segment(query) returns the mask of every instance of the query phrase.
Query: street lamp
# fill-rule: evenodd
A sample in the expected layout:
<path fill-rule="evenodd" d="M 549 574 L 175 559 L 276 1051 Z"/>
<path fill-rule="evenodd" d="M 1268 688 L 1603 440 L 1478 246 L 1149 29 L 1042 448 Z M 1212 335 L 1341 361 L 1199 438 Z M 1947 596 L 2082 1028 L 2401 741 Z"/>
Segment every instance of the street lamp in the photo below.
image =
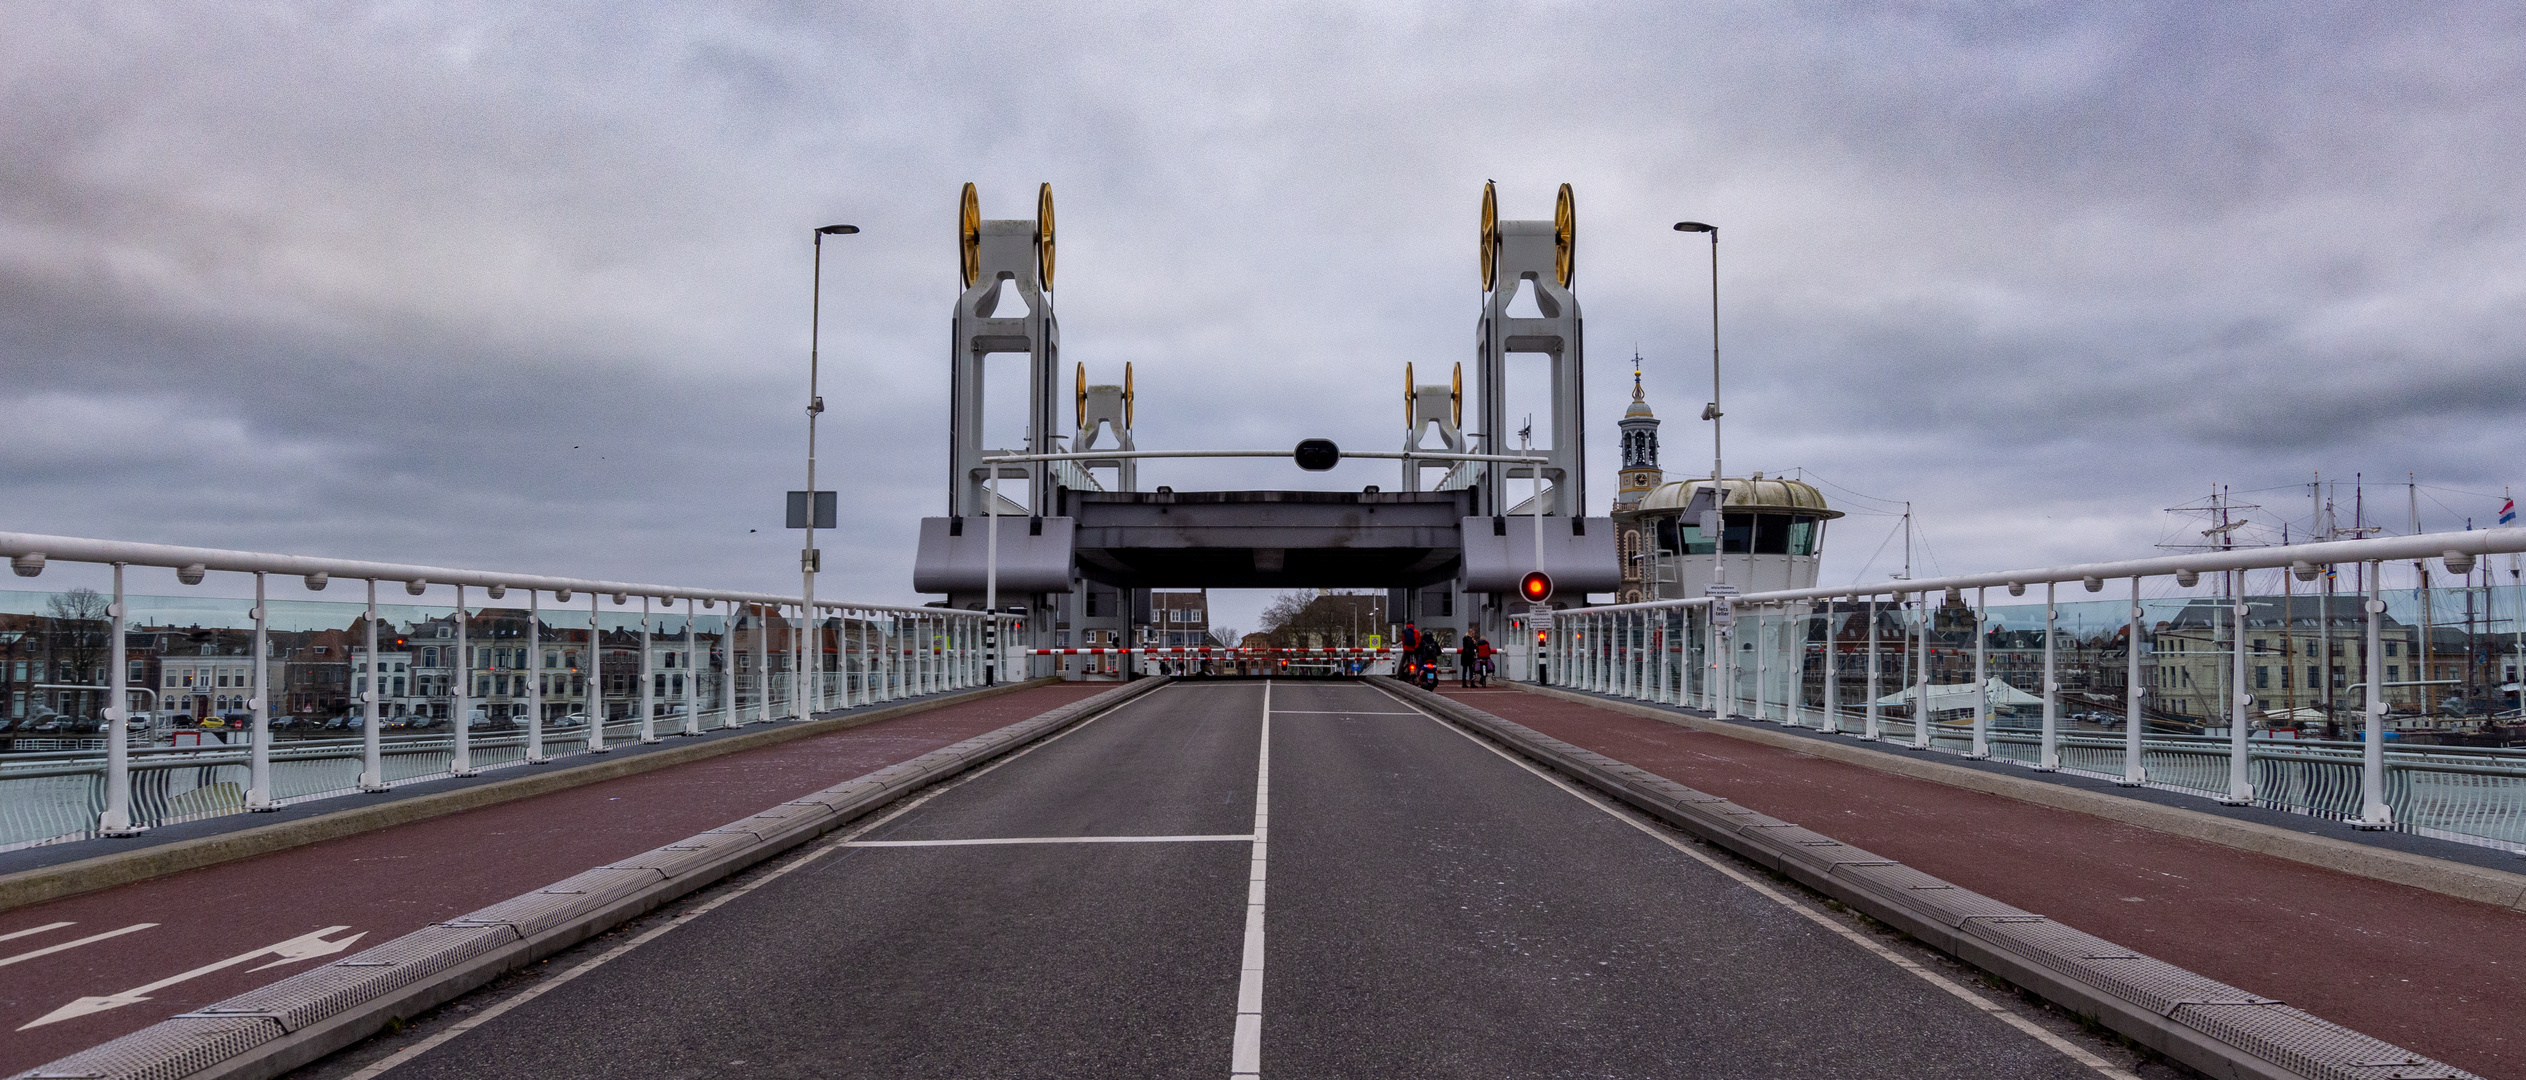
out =
<path fill-rule="evenodd" d="M 848 224 L 834 224 L 815 229 L 811 309 L 810 401 L 807 406 L 806 530 L 801 562 L 803 585 L 802 620 L 810 627 L 815 623 L 815 579 L 821 565 L 814 541 L 818 499 L 815 477 L 816 453 L 816 420 L 824 409 L 819 390 L 820 303 L 821 299 L 821 245 L 825 236 L 856 234 L 859 228 Z M 813 699 L 805 693 L 793 694 L 806 718 L 813 718 Z M 800 691 L 817 686 L 815 673 L 804 663 L 798 676 L 809 684 Z M 811 664 L 821 659 L 821 633 L 813 650 L 802 649 Z"/>
<path fill-rule="evenodd" d="M 1694 221 L 1685 221 L 1674 224 L 1675 231 L 1690 233 L 1707 233 L 1710 239 L 1712 338 L 1712 396 L 1701 417 L 1713 423 L 1714 462 L 1712 476 L 1713 498 L 1711 537 L 1715 553 L 1713 581 L 1724 583 L 1724 519 L 1719 508 L 1724 505 L 1725 493 L 1721 456 L 1720 366 L 1719 345 L 1718 269 L 1717 256 L 1718 230 L 1716 226 Z"/>

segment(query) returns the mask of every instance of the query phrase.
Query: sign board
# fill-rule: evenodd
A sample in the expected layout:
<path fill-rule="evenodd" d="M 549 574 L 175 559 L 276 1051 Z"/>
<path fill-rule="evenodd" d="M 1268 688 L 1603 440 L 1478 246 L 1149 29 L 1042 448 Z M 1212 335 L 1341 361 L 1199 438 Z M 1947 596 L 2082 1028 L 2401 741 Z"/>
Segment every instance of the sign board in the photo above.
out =
<path fill-rule="evenodd" d="M 1553 630 L 1555 625 L 1555 614 L 1554 609 L 1540 605 L 1530 611 L 1527 617 L 1527 622 L 1530 629 L 1541 630 Z"/>
<path fill-rule="evenodd" d="M 1384 649 L 1384 642 L 1383 635 L 1375 634 L 1365 635 L 1366 648 L 1373 649 Z"/>
<path fill-rule="evenodd" d="M 1740 589 L 1735 585 L 1723 583 L 1711 583 L 1706 586 L 1705 595 L 1716 597 L 1732 597 L 1740 594 Z"/>
<path fill-rule="evenodd" d="M 1712 605 L 1711 616 L 1713 625 L 1723 629 L 1731 627 L 1734 621 L 1733 606 L 1728 600 L 1722 598 Z"/>
<path fill-rule="evenodd" d="M 813 528 L 830 530 L 837 528 L 837 497 L 834 491 L 816 491 L 815 495 Z M 808 491 L 789 491 L 787 495 L 787 529 L 810 529 L 808 518 Z"/>

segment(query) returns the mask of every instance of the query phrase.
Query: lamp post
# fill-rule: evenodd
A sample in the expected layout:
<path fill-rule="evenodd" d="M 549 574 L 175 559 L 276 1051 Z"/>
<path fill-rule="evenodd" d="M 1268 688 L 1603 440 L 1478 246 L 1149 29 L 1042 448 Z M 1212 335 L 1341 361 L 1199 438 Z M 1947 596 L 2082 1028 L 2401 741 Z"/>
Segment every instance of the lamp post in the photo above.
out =
<path fill-rule="evenodd" d="M 859 231 L 855 225 L 835 224 L 814 229 L 811 311 L 810 398 L 807 408 L 806 529 L 801 559 L 803 605 L 801 610 L 805 627 L 816 628 L 815 583 L 821 561 L 814 542 L 818 498 L 815 478 L 816 456 L 816 422 L 824 407 L 819 391 L 820 306 L 821 296 L 821 244 L 826 235 L 852 235 Z M 820 691 L 811 695 L 802 692 L 822 690 L 815 667 L 820 666 L 821 642 L 820 628 L 813 646 L 804 649 L 807 659 L 798 675 L 806 684 L 793 696 L 799 699 L 803 719 L 812 719 L 815 705 L 822 703 Z"/>
<path fill-rule="evenodd" d="M 1714 560 L 1713 581 L 1724 583 L 1724 518 L 1720 509 L 1726 499 L 1721 460 L 1720 372 L 1717 242 L 1717 226 L 1694 221 L 1684 221 L 1674 224 L 1675 231 L 1708 234 L 1710 242 L 1712 338 L 1712 395 L 1701 416 L 1713 424 L 1714 463 L 1712 476 L 1713 496 L 1713 526 Z"/>

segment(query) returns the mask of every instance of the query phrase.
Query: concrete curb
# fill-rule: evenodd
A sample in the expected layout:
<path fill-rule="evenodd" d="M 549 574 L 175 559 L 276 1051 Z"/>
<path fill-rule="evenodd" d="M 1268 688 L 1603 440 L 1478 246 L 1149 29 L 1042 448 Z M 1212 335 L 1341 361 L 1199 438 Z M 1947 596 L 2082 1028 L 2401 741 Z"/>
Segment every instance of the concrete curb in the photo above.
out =
<path fill-rule="evenodd" d="M 754 731 L 700 743 L 609 759 L 509 780 L 501 780 L 264 826 L 0 875 L 0 912 L 16 908 L 343 837 L 831 732 L 1058 682 L 1045 678 L 982 688 L 848 715 L 770 725 Z"/>
<path fill-rule="evenodd" d="M 13 1080 L 53 1077 L 258 1080 L 281 1075 L 636 917 L 658 906 L 831 832 L 906 796 L 1158 689 L 1169 680 L 1149 677 L 789 802 L 710 831 L 589 871 L 454 920 L 443 922 L 19 1074 Z"/>
<path fill-rule="evenodd" d="M 2266 998 L 2259 997 L 1931 877 L 1909 867 L 1456 702 L 1384 677 L 1373 677 L 1399 696 L 1689 834 L 1736 853 L 2082 1016 L 2089 1017 L 2145 1046 L 2214 1077 L 2262 1080 L 2351 1080 L 2376 1076 L 2462 1078 L 2477 1077 Z"/>
<path fill-rule="evenodd" d="M 1710 719 L 1659 707 L 1602 698 L 1559 688 L 1510 683 L 1516 689 L 1808 755 L 2106 819 L 2143 828 L 2510 909 L 2526 912 L 2526 875 L 2314 835 L 2020 777 L 1945 764 L 1928 755 L 1905 756 Z"/>

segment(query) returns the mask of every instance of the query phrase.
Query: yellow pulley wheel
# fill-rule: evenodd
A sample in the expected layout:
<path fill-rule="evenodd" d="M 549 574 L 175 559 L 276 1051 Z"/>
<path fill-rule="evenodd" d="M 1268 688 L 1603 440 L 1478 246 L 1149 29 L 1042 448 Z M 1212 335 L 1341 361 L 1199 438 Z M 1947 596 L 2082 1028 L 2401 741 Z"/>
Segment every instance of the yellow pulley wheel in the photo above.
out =
<path fill-rule="evenodd" d="M 1406 424 L 1408 432 L 1413 426 L 1413 411 L 1414 369 L 1411 363 L 1407 361 L 1404 401 L 1406 412 Z"/>
<path fill-rule="evenodd" d="M 1481 211 L 1481 237 L 1480 266 L 1483 291 L 1488 292 L 1494 290 L 1496 274 L 1497 238 L 1497 210 L 1495 184 L 1487 180 L 1483 192 Z"/>
<path fill-rule="evenodd" d="M 1554 220 L 1556 249 L 1556 269 L 1559 282 L 1564 289 L 1572 287 L 1575 275 L 1575 211 L 1571 184 L 1561 184 L 1557 200 Z"/>
<path fill-rule="evenodd" d="M 1036 235 L 1041 287 L 1049 288 L 1053 287 L 1055 266 L 1055 229 L 1054 206 L 1050 186 L 1047 182 L 1040 185 Z"/>
<path fill-rule="evenodd" d="M 1462 365 L 1459 361 L 1454 368 L 1451 384 L 1451 424 L 1461 430 L 1462 426 L 1462 403 L 1463 399 L 1462 382 Z"/>
<path fill-rule="evenodd" d="M 960 248 L 963 286 L 970 289 L 980 274 L 979 246 L 981 220 L 979 214 L 978 196 L 975 184 L 968 182 L 963 187 L 960 211 Z"/>
<path fill-rule="evenodd" d="M 1136 392 L 1133 385 L 1133 365 L 1127 361 L 1124 386 L 1125 428 L 1132 428 Z"/>
<path fill-rule="evenodd" d="M 1088 395 L 1085 379 L 1084 362 L 1079 362 L 1076 367 L 1076 413 L 1077 417 L 1073 427 L 1083 429 L 1085 421 L 1084 411 Z"/>

